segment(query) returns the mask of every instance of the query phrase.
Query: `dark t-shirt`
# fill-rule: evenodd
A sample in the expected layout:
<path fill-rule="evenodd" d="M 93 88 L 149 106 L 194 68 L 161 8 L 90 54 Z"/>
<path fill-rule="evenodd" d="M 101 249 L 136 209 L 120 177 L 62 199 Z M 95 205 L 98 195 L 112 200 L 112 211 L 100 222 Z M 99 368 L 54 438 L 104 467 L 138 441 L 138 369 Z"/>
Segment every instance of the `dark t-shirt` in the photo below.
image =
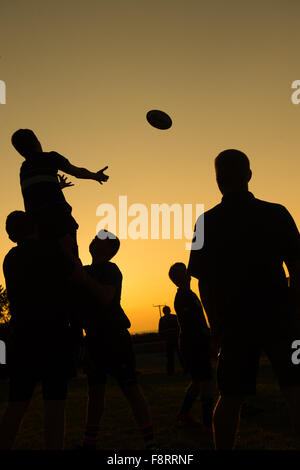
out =
<path fill-rule="evenodd" d="M 58 246 L 54 243 L 47 243 L 35 240 L 29 240 L 11 249 L 4 259 L 3 268 L 6 284 L 8 298 L 10 303 L 11 323 L 14 334 L 18 341 L 28 342 L 42 340 L 48 338 L 53 339 L 53 347 L 55 347 L 55 339 L 64 333 L 69 324 L 70 290 L 69 277 L 73 268 L 71 262 L 64 257 Z"/>
<path fill-rule="evenodd" d="M 201 303 L 197 296 L 193 291 L 180 288 L 178 288 L 174 302 L 174 306 L 177 316 L 178 322 L 180 329 L 180 337 L 181 341 L 190 342 L 194 344 L 201 340 L 201 337 L 210 335 L 210 331 L 205 319 Z"/>
<path fill-rule="evenodd" d="M 60 186 L 57 175 L 58 170 L 69 173 L 70 163 L 66 158 L 55 152 L 41 152 L 33 154 L 25 160 L 21 167 L 20 174 L 20 180 L 22 192 L 24 200 L 25 212 L 32 214 L 38 214 L 44 210 L 56 208 L 63 211 L 70 213 L 72 208 L 66 201 Z"/>
<path fill-rule="evenodd" d="M 199 250 L 191 250 L 188 269 L 191 275 L 199 279 L 205 280 L 213 293 L 218 313 L 221 318 L 231 319 L 235 321 L 237 316 L 242 315 L 266 314 L 285 311 L 289 298 L 289 290 L 282 262 L 289 262 L 300 258 L 300 239 L 298 230 L 289 212 L 281 205 L 267 202 L 257 199 L 249 192 L 229 193 L 223 197 L 221 203 L 205 213 L 198 220 L 199 224 L 204 216 L 204 247 Z"/>
<path fill-rule="evenodd" d="M 160 318 L 159 325 L 159 333 L 167 342 L 176 343 L 177 343 L 178 339 L 178 324 L 176 315 L 170 314 L 166 314 Z"/>
<path fill-rule="evenodd" d="M 115 287 L 116 291 L 115 295 L 111 303 L 107 305 L 100 306 L 94 302 L 90 295 L 87 295 L 83 322 L 83 326 L 87 333 L 87 337 L 91 339 L 95 337 L 96 341 L 100 337 L 105 338 L 131 327 L 130 322 L 123 310 L 120 304 L 121 300 L 122 280 L 122 274 L 117 265 L 114 263 L 108 261 L 101 263 L 84 266 L 84 268 L 91 277 L 103 285 L 109 285 Z"/>

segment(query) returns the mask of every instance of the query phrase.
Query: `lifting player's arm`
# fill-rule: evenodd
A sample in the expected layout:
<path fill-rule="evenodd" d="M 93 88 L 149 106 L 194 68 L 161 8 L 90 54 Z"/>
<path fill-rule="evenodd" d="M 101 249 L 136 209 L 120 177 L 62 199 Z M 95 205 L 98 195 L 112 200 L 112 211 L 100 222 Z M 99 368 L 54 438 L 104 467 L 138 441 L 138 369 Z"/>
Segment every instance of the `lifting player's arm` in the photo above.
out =
<path fill-rule="evenodd" d="M 101 284 L 87 273 L 84 269 L 78 257 L 74 264 L 74 268 L 71 275 L 71 282 L 80 286 L 84 286 L 88 291 L 91 296 L 101 305 L 106 304 L 104 305 L 110 304 L 113 300 L 115 296 L 116 292 L 116 288 L 111 285 Z"/>
<path fill-rule="evenodd" d="M 64 171 L 70 175 L 80 179 L 88 179 L 97 181 L 101 184 L 102 184 L 108 180 L 109 176 L 105 175 L 104 171 L 109 167 L 107 166 L 97 172 L 92 172 L 84 168 L 74 166 L 74 165 L 70 164 L 70 166 Z"/>
<path fill-rule="evenodd" d="M 116 288 L 115 287 L 111 285 L 101 284 L 93 278 L 87 273 L 86 274 L 86 285 L 88 288 L 90 292 L 94 297 L 94 298 L 98 300 L 100 304 L 110 304 L 113 300 L 115 296 L 116 292 Z"/>
<path fill-rule="evenodd" d="M 114 297 L 116 292 L 116 287 L 109 285 L 102 285 L 88 274 L 83 267 L 81 261 L 75 254 L 74 245 L 74 241 L 70 235 L 67 235 L 59 241 L 60 247 L 63 253 L 63 256 L 68 258 L 70 266 L 70 281 L 76 285 L 83 286 L 88 289 L 89 293 L 101 304 L 108 304 L 112 301 Z"/>

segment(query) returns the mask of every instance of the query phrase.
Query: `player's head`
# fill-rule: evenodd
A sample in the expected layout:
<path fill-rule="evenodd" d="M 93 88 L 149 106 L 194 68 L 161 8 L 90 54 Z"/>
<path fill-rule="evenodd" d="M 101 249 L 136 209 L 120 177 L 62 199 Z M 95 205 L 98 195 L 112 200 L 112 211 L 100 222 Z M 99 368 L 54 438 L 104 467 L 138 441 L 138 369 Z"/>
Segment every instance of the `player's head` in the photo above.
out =
<path fill-rule="evenodd" d="M 89 247 L 89 250 L 93 260 L 104 261 L 108 261 L 115 256 L 119 249 L 120 245 L 120 241 L 115 235 L 110 232 L 106 230 L 101 230 L 97 235 L 92 241 Z"/>
<path fill-rule="evenodd" d="M 20 129 L 12 135 L 11 141 L 13 146 L 20 154 L 26 158 L 31 154 L 37 152 L 42 152 L 42 148 L 40 143 L 33 131 L 29 129 Z"/>
<path fill-rule="evenodd" d="M 164 306 L 162 310 L 163 310 L 164 315 L 169 314 L 170 314 L 171 310 L 169 306 Z"/>
<path fill-rule="evenodd" d="M 241 151 L 233 149 L 229 149 L 222 152 L 216 157 L 215 162 L 216 177 L 218 186 L 222 194 L 230 192 L 239 191 L 248 189 L 248 184 L 251 178 L 252 174 L 248 157 Z"/>
<path fill-rule="evenodd" d="M 178 263 L 173 264 L 170 269 L 169 272 L 169 276 L 173 283 L 178 287 L 185 287 L 189 288 L 191 279 L 187 271 L 185 264 L 181 262 L 176 262 Z"/>
<path fill-rule="evenodd" d="M 12 241 L 16 243 L 20 243 L 24 241 L 29 238 L 32 238 L 36 232 L 36 226 L 33 220 L 29 215 L 22 211 L 14 211 L 7 216 L 6 223 L 6 230 L 9 237 Z"/>

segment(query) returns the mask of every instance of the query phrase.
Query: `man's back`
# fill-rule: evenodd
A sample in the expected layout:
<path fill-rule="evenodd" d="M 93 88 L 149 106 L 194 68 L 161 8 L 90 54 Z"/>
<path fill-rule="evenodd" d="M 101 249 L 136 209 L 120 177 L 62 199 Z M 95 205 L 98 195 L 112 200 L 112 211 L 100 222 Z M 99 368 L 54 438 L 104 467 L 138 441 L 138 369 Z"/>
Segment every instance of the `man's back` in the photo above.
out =
<path fill-rule="evenodd" d="M 166 314 L 160 318 L 159 325 L 159 333 L 166 341 L 175 342 L 176 344 L 178 337 L 178 324 L 176 315 L 175 315 L 168 313 Z"/>
<path fill-rule="evenodd" d="M 130 327 L 130 322 L 123 310 L 120 304 L 121 299 L 122 279 L 122 274 L 117 265 L 108 261 L 101 263 L 95 263 L 85 266 L 84 268 L 88 274 L 100 284 L 103 285 L 113 286 L 116 290 L 113 300 L 108 304 L 104 305 L 101 307 L 91 299 L 87 302 L 88 306 L 84 308 L 86 312 L 84 321 L 89 336 L 96 335 L 97 337 L 100 333 L 105 336 L 111 333 L 126 329 Z"/>
<path fill-rule="evenodd" d="M 245 191 L 238 193 L 229 193 L 224 196 L 221 203 L 204 214 L 204 247 L 200 250 L 191 252 L 189 270 L 192 275 L 207 282 L 213 290 L 219 312 L 246 306 L 253 312 L 254 307 L 264 309 L 268 306 L 277 306 L 287 301 L 288 295 L 288 285 L 282 264 L 299 256 L 300 246 L 298 230 L 291 216 L 283 206 L 255 199 L 252 193 Z"/>
<path fill-rule="evenodd" d="M 20 180 L 22 192 L 24 200 L 24 204 L 26 212 L 34 214 L 40 213 L 41 211 L 53 208 L 58 208 L 67 212 L 71 212 L 71 207 L 66 201 L 58 181 L 57 174 L 57 170 L 67 171 L 70 166 L 70 162 L 64 157 L 55 152 L 38 152 L 33 154 L 25 160 L 21 167 L 20 174 Z"/>
<path fill-rule="evenodd" d="M 189 341 L 198 341 L 202 335 L 209 336 L 209 329 L 207 325 L 201 303 L 196 294 L 190 290 L 178 288 L 174 302 L 174 306 L 179 324 L 181 337 Z"/>
<path fill-rule="evenodd" d="M 57 245 L 34 240 L 28 240 L 11 249 L 4 259 L 3 268 L 12 317 L 12 323 L 15 333 L 26 339 L 47 336 L 58 333 L 60 328 L 66 328 L 69 323 L 69 311 L 70 297 L 68 277 L 72 270 L 72 265 L 62 254 Z"/>

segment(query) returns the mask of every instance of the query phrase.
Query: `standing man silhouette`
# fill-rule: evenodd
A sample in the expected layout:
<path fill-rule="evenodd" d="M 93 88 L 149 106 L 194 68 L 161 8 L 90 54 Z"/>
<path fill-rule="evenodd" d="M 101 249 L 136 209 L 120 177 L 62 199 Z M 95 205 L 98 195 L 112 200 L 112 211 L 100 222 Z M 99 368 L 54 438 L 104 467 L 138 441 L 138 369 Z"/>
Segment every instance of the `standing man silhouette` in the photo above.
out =
<path fill-rule="evenodd" d="M 167 374 L 171 376 L 174 374 L 175 366 L 174 367 L 175 351 L 179 357 L 178 339 L 179 329 L 176 315 L 171 314 L 170 306 L 163 306 L 163 315 L 160 319 L 159 324 L 159 335 L 165 340 L 166 346 L 166 353 L 167 365 L 166 363 Z"/>
<path fill-rule="evenodd" d="M 300 237 L 295 222 L 284 206 L 256 199 L 247 187 L 252 175 L 248 158 L 243 152 L 236 150 L 225 150 L 218 155 L 215 161 L 217 184 L 223 196 L 221 203 L 206 212 L 198 219 L 197 224 L 202 224 L 204 219 L 204 244 L 202 249 L 190 251 L 189 273 L 199 280 L 199 291 L 210 325 L 215 344 L 221 347 L 218 366 L 218 382 L 220 396 L 215 409 L 213 421 L 215 449 L 233 449 L 239 423 L 240 409 L 246 395 L 255 393 L 257 372 L 260 354 L 263 349 L 271 362 L 277 376 L 280 387 L 288 402 L 295 431 L 300 434 L 300 367 L 293 364 L 291 360 L 293 341 L 300 337 L 299 323 L 300 305 Z M 286 265 L 290 276 L 290 288 L 288 285 L 283 266 L 283 261 Z"/>

